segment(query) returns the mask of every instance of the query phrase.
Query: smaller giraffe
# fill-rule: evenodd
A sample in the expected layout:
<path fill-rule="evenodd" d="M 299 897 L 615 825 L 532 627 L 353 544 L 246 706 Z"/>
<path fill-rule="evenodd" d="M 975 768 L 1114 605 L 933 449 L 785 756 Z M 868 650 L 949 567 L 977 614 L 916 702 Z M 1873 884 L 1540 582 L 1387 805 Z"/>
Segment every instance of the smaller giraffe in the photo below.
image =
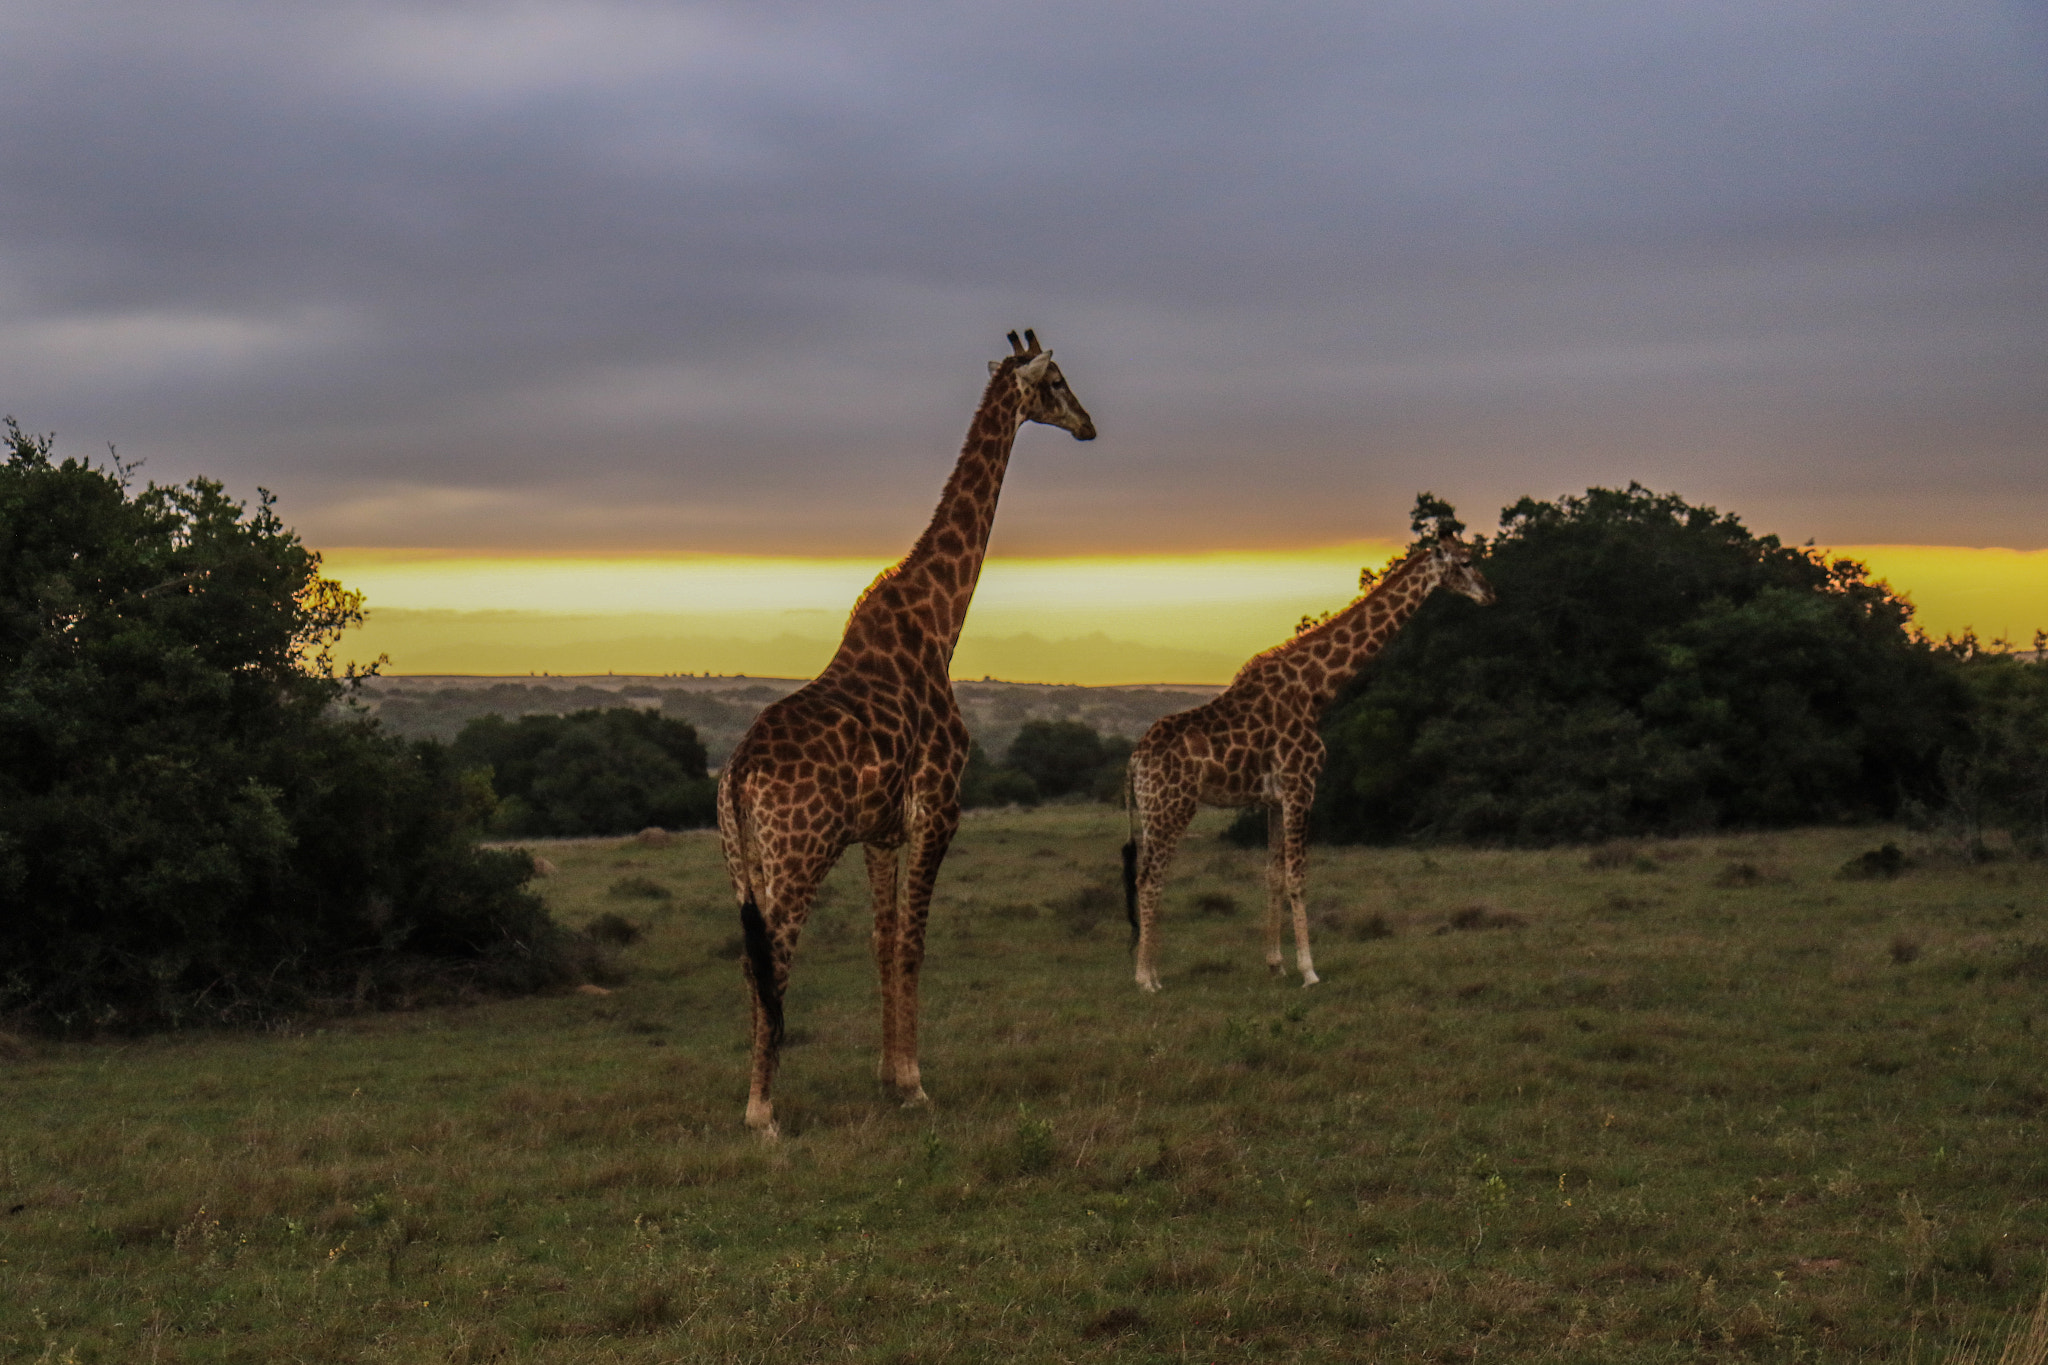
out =
<path fill-rule="evenodd" d="M 1333 699 L 1438 587 L 1447 587 L 1484 606 L 1494 601 L 1494 592 L 1471 562 L 1471 548 L 1457 538 L 1454 521 L 1434 537 L 1420 540 L 1364 594 L 1340 612 L 1246 662 L 1226 691 L 1202 706 L 1166 716 L 1150 728 L 1130 755 L 1126 792 L 1134 817 L 1133 839 L 1123 849 L 1127 909 L 1133 923 L 1136 983 L 1145 992 L 1159 991 L 1157 922 L 1163 885 L 1178 843 L 1200 805 L 1267 808 L 1269 856 L 1265 942 L 1269 968 L 1282 971 L 1281 922 L 1283 902 L 1291 911 L 1298 965 L 1305 986 L 1318 982 L 1310 952 L 1304 888 L 1307 820 L 1326 753 L 1316 725 Z M 1449 508 L 1433 499 L 1418 502 L 1418 531 L 1425 507 Z"/>

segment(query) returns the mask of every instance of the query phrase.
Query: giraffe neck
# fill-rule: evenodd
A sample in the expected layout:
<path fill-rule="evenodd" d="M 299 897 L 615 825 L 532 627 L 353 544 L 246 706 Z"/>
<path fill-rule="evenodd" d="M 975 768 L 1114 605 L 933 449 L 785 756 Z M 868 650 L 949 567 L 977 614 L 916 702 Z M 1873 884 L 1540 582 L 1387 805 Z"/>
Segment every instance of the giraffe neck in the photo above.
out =
<path fill-rule="evenodd" d="M 1307 686 L 1316 713 L 1327 707 L 1429 596 L 1442 576 L 1434 555 L 1419 551 L 1392 568 L 1371 590 L 1328 621 L 1314 627 L 1273 652 Z"/>
<path fill-rule="evenodd" d="M 877 614 L 891 617 L 893 639 L 902 640 L 906 634 L 922 634 L 939 644 L 948 662 L 957 643 L 979 577 L 1013 443 L 1022 421 L 1024 397 L 1012 375 L 1013 365 L 1006 364 L 990 380 L 929 525 L 906 557 L 880 577 L 856 606 L 840 653 L 844 655 L 869 633 L 861 627 Z"/>

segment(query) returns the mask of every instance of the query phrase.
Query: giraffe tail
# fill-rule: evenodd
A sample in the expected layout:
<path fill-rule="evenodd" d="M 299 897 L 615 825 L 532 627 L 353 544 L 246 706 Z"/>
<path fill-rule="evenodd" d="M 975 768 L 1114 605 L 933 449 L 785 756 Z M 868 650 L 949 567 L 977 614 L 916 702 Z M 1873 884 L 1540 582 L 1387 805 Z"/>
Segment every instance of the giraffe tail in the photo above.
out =
<path fill-rule="evenodd" d="M 780 1047 L 784 1040 L 785 1026 L 782 996 L 776 982 L 772 946 L 765 920 L 751 891 L 741 909 L 741 923 L 748 968 L 756 993 L 769 1027 L 771 1046 Z"/>
<path fill-rule="evenodd" d="M 777 985 L 771 937 L 755 893 L 753 872 L 744 825 L 743 773 L 739 761 L 730 761 L 721 777 L 717 793 L 719 823 L 733 877 L 742 889 L 741 926 L 747 972 L 770 1030 L 770 1046 L 779 1047 L 785 1039 L 785 1021 L 781 991 Z"/>
<path fill-rule="evenodd" d="M 1138 845 L 1136 839 L 1131 839 L 1122 846 L 1122 868 L 1127 914 L 1131 930 L 1131 940 L 1133 947 L 1137 944 L 1140 932 L 1137 906 L 1138 862 Z"/>

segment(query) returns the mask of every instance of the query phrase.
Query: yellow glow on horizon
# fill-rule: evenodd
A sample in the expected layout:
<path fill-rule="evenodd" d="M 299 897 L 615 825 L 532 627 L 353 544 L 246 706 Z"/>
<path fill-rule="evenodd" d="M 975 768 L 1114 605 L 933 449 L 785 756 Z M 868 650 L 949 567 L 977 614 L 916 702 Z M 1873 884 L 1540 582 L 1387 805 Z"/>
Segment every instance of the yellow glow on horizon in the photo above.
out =
<path fill-rule="evenodd" d="M 342 643 L 356 659 L 389 653 L 391 674 L 697 673 L 810 676 L 830 658 L 853 602 L 886 561 L 718 556 L 556 557 L 478 556 L 430 551 L 341 549 L 325 553 L 325 573 L 366 594 L 370 620 Z M 954 665 L 955 676 L 1072 683 L 1225 683 L 1246 658 L 1286 638 L 1298 617 L 1343 605 L 1355 595 L 1359 567 L 1380 566 L 1403 547 L 1391 542 L 1359 542 L 1291 551 L 1116 558 L 992 559 L 986 565 Z M 2048 551 L 1902 545 L 1840 546 L 1828 553 L 1856 558 L 1915 603 L 1919 627 L 1937 637 L 1972 627 L 1986 640 L 2002 635 L 2023 646 L 2048 622 Z"/>
<path fill-rule="evenodd" d="M 431 552 L 344 549 L 325 552 L 324 572 L 366 595 L 370 619 L 343 644 L 358 659 L 389 653 L 391 673 L 674 672 L 808 676 L 829 660 L 854 600 L 887 564 L 870 560 L 727 557 L 474 557 Z M 954 664 L 955 676 L 1077 683 L 1225 682 L 1249 656 L 1286 638 L 1299 616 L 1341 606 L 1356 595 L 1360 567 L 1379 567 L 1404 547 L 1391 542 L 1361 542 L 1278 554 L 1236 552 L 1135 558 L 993 559 L 986 564 Z"/>
<path fill-rule="evenodd" d="M 1981 548 L 1921 545 L 1838 546 L 1828 554 L 1856 559 L 1915 605 L 1915 622 L 1924 633 L 1936 638 L 1972 629 L 1986 642 L 2001 637 L 2020 647 L 2030 647 L 2035 631 L 2048 627 L 2048 550 L 2023 551 L 1994 547 Z"/>
<path fill-rule="evenodd" d="M 366 594 L 370 607 L 455 611 L 529 611 L 583 615 L 704 614 L 849 610 L 855 599 L 893 560 L 723 556 L 627 557 L 469 557 L 425 551 L 343 549 L 324 552 L 325 573 Z M 1354 590 L 1360 566 L 1380 566 L 1403 546 L 1370 541 L 1281 553 L 1233 552 L 1198 555 L 988 560 L 976 592 L 976 610 L 1061 610 L 1082 606 L 1127 610 L 1267 601 L 1280 598 L 1327 599 L 1334 582 Z"/>

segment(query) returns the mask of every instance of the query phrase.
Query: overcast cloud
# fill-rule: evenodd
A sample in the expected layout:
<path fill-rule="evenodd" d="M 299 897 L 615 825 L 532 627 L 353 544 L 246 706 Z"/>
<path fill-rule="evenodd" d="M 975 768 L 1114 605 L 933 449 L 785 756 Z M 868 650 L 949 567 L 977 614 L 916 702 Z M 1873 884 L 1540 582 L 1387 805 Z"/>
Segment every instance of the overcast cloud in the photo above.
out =
<path fill-rule="evenodd" d="M 37 0 L 0 6 L 0 406 L 78 455 L 115 443 L 159 481 L 208 473 L 246 497 L 265 484 L 313 544 L 891 554 L 921 527 L 1006 328 L 1036 326 L 1102 427 L 1093 446 L 1040 430 L 1021 442 L 997 535 L 1007 553 L 1267 547 L 1403 534 L 1409 498 L 1429 486 L 1485 527 L 1505 501 L 1640 478 L 1798 539 L 2048 546 L 2048 21 L 2039 5 L 1981 0 L 1310 4 L 1114 4 L 154 3 Z"/>

